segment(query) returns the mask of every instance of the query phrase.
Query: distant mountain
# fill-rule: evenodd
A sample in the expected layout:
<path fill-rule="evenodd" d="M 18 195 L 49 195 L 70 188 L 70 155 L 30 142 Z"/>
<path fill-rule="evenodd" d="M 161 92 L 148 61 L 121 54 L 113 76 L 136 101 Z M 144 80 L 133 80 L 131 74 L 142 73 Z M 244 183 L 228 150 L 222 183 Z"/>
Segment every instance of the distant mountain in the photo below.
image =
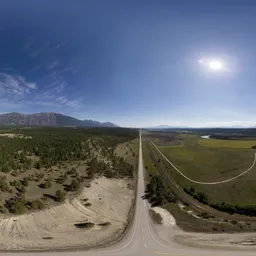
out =
<path fill-rule="evenodd" d="M 13 112 L 9 113 L 0 115 L 0 125 L 8 125 L 41 126 L 68 126 L 91 127 L 116 127 L 118 126 L 114 124 L 109 122 L 103 123 L 97 122 L 99 121 L 89 120 L 80 120 L 73 117 L 68 116 L 57 113 L 51 112 L 46 112 L 31 114 L 25 114 Z"/>

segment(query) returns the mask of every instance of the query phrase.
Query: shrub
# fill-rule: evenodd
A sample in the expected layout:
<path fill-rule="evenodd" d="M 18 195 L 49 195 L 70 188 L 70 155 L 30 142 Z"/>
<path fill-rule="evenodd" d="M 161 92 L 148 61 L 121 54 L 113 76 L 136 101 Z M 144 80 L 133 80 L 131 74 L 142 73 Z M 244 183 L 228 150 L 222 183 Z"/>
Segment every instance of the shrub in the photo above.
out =
<path fill-rule="evenodd" d="M 29 204 L 31 208 L 36 210 L 39 209 L 40 210 L 44 208 L 44 204 L 39 200 L 35 200 L 29 203 Z"/>
<path fill-rule="evenodd" d="M 26 204 L 26 200 L 23 198 L 12 198 L 8 200 L 7 200 L 5 204 L 5 206 L 9 211 L 10 213 L 17 214 L 21 214 L 25 213 L 27 209 Z"/>
<path fill-rule="evenodd" d="M 4 213 L 2 214 L 6 213 L 6 208 L 4 206 L 0 205 L 0 213 Z"/>
<path fill-rule="evenodd" d="M 40 169 L 41 167 L 41 163 L 38 161 L 36 161 L 34 165 L 34 166 L 36 169 Z"/>
<path fill-rule="evenodd" d="M 71 174 L 75 174 L 76 173 L 76 169 L 73 167 L 66 173 L 70 175 Z"/>
<path fill-rule="evenodd" d="M 28 186 L 29 182 L 29 178 L 25 177 L 22 181 L 22 183 L 24 186 Z"/>
<path fill-rule="evenodd" d="M 19 191 L 17 192 L 20 192 L 21 194 L 25 194 L 26 192 L 26 188 L 24 186 L 20 186 L 15 188 Z"/>
<path fill-rule="evenodd" d="M 0 176 L 0 191 L 4 192 L 8 192 L 10 190 L 9 186 L 9 182 L 6 181 L 6 176 Z"/>
<path fill-rule="evenodd" d="M 211 217 L 211 215 L 210 214 L 206 212 L 201 212 L 203 213 L 199 214 L 199 217 L 201 217 L 205 219 L 207 219 Z"/>
<path fill-rule="evenodd" d="M 51 187 L 52 185 L 51 181 L 47 180 L 49 181 L 47 181 L 44 183 L 40 184 L 40 187 L 46 189 Z"/>
<path fill-rule="evenodd" d="M 152 209 L 149 210 L 149 211 L 151 218 L 152 216 L 153 221 L 154 221 L 159 224 L 163 223 L 162 222 L 162 216 L 158 213 L 156 212 Z"/>
<path fill-rule="evenodd" d="M 236 226 L 237 222 L 236 220 L 232 220 L 231 222 L 234 226 L 235 224 Z"/>
<path fill-rule="evenodd" d="M 70 185 L 70 190 L 72 191 L 76 191 L 80 188 L 80 184 L 77 180 L 73 179 Z"/>
<path fill-rule="evenodd" d="M 65 199 L 66 193 L 65 192 L 61 190 L 57 190 L 55 195 L 56 197 L 56 201 L 59 202 L 63 202 Z"/>

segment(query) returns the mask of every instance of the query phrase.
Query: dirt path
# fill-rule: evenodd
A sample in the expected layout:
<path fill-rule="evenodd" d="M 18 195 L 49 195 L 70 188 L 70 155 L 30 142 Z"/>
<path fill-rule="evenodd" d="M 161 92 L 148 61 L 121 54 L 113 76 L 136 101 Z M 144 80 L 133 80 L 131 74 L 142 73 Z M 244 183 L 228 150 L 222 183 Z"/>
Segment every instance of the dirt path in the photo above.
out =
<path fill-rule="evenodd" d="M 100 245 L 118 237 L 123 231 L 125 227 L 129 211 L 134 194 L 133 190 L 130 187 L 131 180 L 119 179 L 109 179 L 102 177 L 91 182 L 91 188 L 84 188 L 79 197 L 74 199 L 70 202 L 41 211 L 15 217 L 0 219 L 0 250 L 8 249 L 9 250 L 16 250 L 31 249 L 35 250 L 42 249 L 55 249 L 75 247 L 90 246 Z M 79 228 L 74 225 L 88 222 L 92 223 L 93 227 L 85 228 Z M 110 223 L 109 225 L 101 226 L 102 223 Z M 86 207 L 84 205 L 88 203 L 92 205 Z"/>

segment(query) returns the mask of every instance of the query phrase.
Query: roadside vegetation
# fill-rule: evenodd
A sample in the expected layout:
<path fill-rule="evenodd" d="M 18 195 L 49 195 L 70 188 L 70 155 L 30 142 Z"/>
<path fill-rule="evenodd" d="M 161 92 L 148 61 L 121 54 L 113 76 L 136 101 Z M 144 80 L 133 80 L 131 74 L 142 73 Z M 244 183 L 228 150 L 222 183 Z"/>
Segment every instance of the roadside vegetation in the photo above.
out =
<path fill-rule="evenodd" d="M 131 150 L 132 141 L 139 135 L 137 130 L 120 128 L 114 129 L 103 128 L 89 129 L 67 128 L 42 128 L 38 127 L 26 129 L 21 127 L 17 128 L 2 129 L 1 134 L 8 133 L 8 136 L 0 136 L 0 213 L 4 213 L 21 214 L 33 210 L 40 210 L 55 203 L 64 202 L 66 198 L 76 194 L 84 185 L 89 186 L 90 181 L 96 176 L 104 175 L 106 178 L 123 177 L 133 178 L 137 161 L 136 142 Z M 119 155 L 115 152 L 119 144 L 124 145 L 124 150 L 130 153 Z M 19 137 L 14 135 L 19 133 Z M 131 154 L 132 158 L 128 158 Z"/>

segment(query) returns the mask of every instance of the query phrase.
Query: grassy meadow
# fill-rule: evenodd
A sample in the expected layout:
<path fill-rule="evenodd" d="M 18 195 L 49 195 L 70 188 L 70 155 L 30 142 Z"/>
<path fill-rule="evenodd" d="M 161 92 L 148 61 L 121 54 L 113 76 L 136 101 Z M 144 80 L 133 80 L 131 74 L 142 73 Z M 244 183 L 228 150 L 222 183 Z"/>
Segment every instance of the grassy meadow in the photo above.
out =
<path fill-rule="evenodd" d="M 161 152 L 181 171 L 190 178 L 198 181 L 207 182 L 221 181 L 237 175 L 249 168 L 253 163 L 255 150 L 251 149 L 252 146 L 256 145 L 256 140 L 231 140 L 209 139 L 201 139 L 199 135 L 191 134 L 180 137 L 177 135 L 170 135 L 175 141 L 174 145 L 170 145 L 171 143 L 169 139 L 165 139 L 167 145 L 164 145 L 164 141 L 163 138 L 161 144 L 156 143 Z M 209 203 L 219 203 L 223 202 L 242 205 L 256 205 L 256 187 L 255 183 L 256 179 L 256 165 L 248 174 L 230 182 L 216 185 L 201 185 L 192 183 L 184 178 L 172 168 L 169 169 L 169 173 L 174 180 L 184 188 L 188 188 L 192 187 L 197 191 L 204 192 L 208 197 Z M 177 137 L 181 140 L 178 142 Z M 157 133 L 153 135 L 157 137 Z M 168 138 L 166 134 L 164 138 Z"/>

